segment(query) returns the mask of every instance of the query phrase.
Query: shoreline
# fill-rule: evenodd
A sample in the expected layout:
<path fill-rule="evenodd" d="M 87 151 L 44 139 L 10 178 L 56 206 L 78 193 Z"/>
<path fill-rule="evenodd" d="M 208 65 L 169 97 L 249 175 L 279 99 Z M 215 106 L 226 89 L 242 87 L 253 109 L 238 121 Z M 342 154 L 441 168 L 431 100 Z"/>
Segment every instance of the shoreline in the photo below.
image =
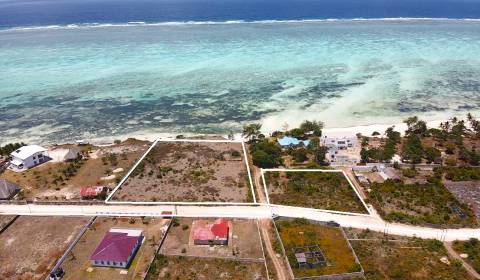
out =
<path fill-rule="evenodd" d="M 370 136 L 375 131 L 379 132 L 381 135 L 377 137 L 384 137 L 383 134 L 387 128 L 394 126 L 394 130 L 399 132 L 403 135 L 407 128 L 407 124 L 403 123 L 385 124 L 374 124 L 343 127 L 327 127 L 322 130 L 322 136 L 336 137 L 355 136 L 358 132 L 365 136 Z M 145 133 L 140 132 L 116 137 L 114 136 L 109 136 L 96 138 L 92 138 L 89 142 L 96 145 L 105 145 L 112 144 L 114 140 L 119 140 L 123 141 L 129 138 L 134 138 L 140 140 L 144 140 L 153 142 L 157 139 L 167 140 L 171 139 L 175 139 L 177 135 L 183 135 L 186 137 L 194 137 L 198 136 L 211 137 L 221 137 L 228 139 L 228 134 L 208 134 L 186 133 L 175 134 L 167 133 Z M 426 121 L 428 128 L 438 127 L 441 122 L 447 121 L 445 120 L 438 120 Z M 240 133 L 234 133 L 234 140 L 242 140 L 243 138 Z"/>
<path fill-rule="evenodd" d="M 191 133 L 187 132 L 183 133 L 176 133 L 154 132 L 146 130 L 140 130 L 129 134 L 94 137 L 81 137 L 63 142 L 54 142 L 46 141 L 42 142 L 38 136 L 33 137 L 29 140 L 28 138 L 21 138 L 17 141 L 9 141 L 0 143 L 0 146 L 15 142 L 24 142 L 30 144 L 35 144 L 47 146 L 70 144 L 75 144 L 75 140 L 85 140 L 91 144 L 98 146 L 112 145 L 116 139 L 123 141 L 129 138 L 133 138 L 139 140 L 144 140 L 153 142 L 157 139 L 167 140 L 170 139 L 175 139 L 177 135 L 182 135 L 186 137 L 221 137 L 228 139 L 228 133 L 211 134 Z M 394 130 L 400 132 L 403 136 L 407 127 L 405 123 L 401 122 L 402 123 L 378 124 L 373 124 L 339 127 L 325 127 L 322 131 L 322 136 L 336 137 L 355 136 L 358 132 L 364 136 L 370 136 L 375 131 L 379 132 L 381 135 L 377 137 L 383 137 L 383 134 L 387 128 L 394 126 Z M 428 128 L 438 127 L 440 123 L 449 120 L 447 119 L 442 119 L 440 120 L 430 120 L 426 121 Z M 242 140 L 243 138 L 240 132 L 234 134 L 234 140 Z M 272 131 L 264 127 L 261 132 L 268 136 Z M 278 126 L 278 131 L 282 129 Z"/>

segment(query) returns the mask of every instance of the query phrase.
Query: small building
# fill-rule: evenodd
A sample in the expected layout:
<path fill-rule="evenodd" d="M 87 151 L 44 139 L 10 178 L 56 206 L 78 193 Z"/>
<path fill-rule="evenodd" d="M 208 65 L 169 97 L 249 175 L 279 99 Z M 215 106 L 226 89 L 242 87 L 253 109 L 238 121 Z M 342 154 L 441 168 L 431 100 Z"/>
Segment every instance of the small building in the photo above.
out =
<path fill-rule="evenodd" d="M 294 137 L 284 136 L 283 138 L 279 139 L 278 138 L 278 142 L 283 148 L 290 147 L 294 147 L 300 145 L 302 142 L 304 146 L 308 146 L 310 142 L 310 140 L 300 140 Z"/>
<path fill-rule="evenodd" d="M 46 149 L 40 146 L 36 145 L 28 145 L 19 148 L 10 154 L 12 159 L 10 163 L 9 169 L 16 172 L 21 172 L 29 169 L 45 162 L 49 160 L 49 158 L 46 154 Z"/>
<path fill-rule="evenodd" d="M 91 264 L 94 266 L 98 266 L 120 268 L 127 268 L 130 264 L 142 243 L 143 239 L 143 231 L 140 229 L 128 229 L 112 228 L 104 237 L 93 253 L 90 258 Z"/>
<path fill-rule="evenodd" d="M 0 200 L 8 200 L 12 198 L 20 191 L 20 187 L 13 183 L 7 180 L 0 178 Z"/>
<path fill-rule="evenodd" d="M 52 149 L 51 148 L 48 152 L 48 156 L 52 159 L 53 162 L 64 162 L 74 160 L 80 157 L 80 151 L 76 148 L 72 147 L 70 148 L 66 148 L 56 147 Z"/>
<path fill-rule="evenodd" d="M 80 194 L 82 198 L 94 198 L 101 194 L 101 193 L 106 191 L 106 187 L 104 186 L 90 186 L 88 187 L 82 187 L 80 191 Z"/>
<path fill-rule="evenodd" d="M 193 240 L 195 245 L 228 245 L 229 229 L 229 221 L 223 218 L 219 218 L 212 223 L 204 220 L 198 220 L 193 226 Z"/>
<path fill-rule="evenodd" d="M 310 245 L 312 246 L 298 247 L 293 249 L 293 253 L 294 253 L 297 264 L 299 268 L 305 268 L 310 269 L 326 265 L 326 259 L 323 253 L 320 249 L 318 245 Z"/>

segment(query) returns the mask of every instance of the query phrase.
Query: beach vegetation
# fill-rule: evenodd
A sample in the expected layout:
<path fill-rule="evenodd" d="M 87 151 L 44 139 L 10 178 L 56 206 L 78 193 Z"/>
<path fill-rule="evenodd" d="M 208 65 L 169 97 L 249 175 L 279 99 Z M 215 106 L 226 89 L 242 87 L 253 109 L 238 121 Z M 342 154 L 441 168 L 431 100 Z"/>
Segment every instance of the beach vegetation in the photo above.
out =
<path fill-rule="evenodd" d="M 480 242 L 477 238 L 472 238 L 466 241 L 458 241 L 458 240 L 453 242 L 453 247 L 457 253 L 462 254 L 467 254 L 466 261 L 474 268 L 476 272 L 480 273 Z"/>
<path fill-rule="evenodd" d="M 271 168 L 279 166 L 283 164 L 282 151 L 280 147 L 274 142 L 270 141 L 267 139 L 263 139 L 256 143 L 254 143 L 250 146 L 250 150 L 252 157 L 253 163 L 257 166 L 263 168 Z"/>
<path fill-rule="evenodd" d="M 26 145 L 25 143 L 21 142 L 19 143 L 10 143 L 3 146 L 0 146 L 0 155 L 3 156 L 8 156 L 14 151 L 20 148 L 21 147 Z"/>
<path fill-rule="evenodd" d="M 259 137 L 261 133 L 261 129 L 262 125 L 259 123 L 253 123 L 251 124 L 245 125 L 243 128 L 242 136 L 247 138 L 249 141 L 250 142 L 255 142 Z"/>

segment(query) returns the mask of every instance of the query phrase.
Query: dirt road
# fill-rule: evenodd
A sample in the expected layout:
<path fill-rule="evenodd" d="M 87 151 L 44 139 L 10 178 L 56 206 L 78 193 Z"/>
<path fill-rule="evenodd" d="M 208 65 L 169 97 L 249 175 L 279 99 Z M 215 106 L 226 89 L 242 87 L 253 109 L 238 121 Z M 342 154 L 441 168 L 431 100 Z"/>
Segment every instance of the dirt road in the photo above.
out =
<path fill-rule="evenodd" d="M 470 275 L 476 279 L 480 279 L 480 275 L 466 262 L 462 259 L 459 255 L 452 247 L 452 246 L 451 242 L 444 242 L 444 245 L 448 252 L 451 257 L 460 261 L 461 261 L 463 266 L 467 271 Z"/>
<path fill-rule="evenodd" d="M 289 280 L 288 273 L 286 272 L 284 267 L 281 261 L 277 256 L 272 246 L 272 245 L 269 234 L 270 229 L 271 225 L 270 223 L 271 221 L 267 219 L 263 219 L 262 221 L 261 219 L 261 232 L 264 242 L 265 240 L 265 245 L 267 252 L 275 267 L 277 278 L 279 280 Z"/>

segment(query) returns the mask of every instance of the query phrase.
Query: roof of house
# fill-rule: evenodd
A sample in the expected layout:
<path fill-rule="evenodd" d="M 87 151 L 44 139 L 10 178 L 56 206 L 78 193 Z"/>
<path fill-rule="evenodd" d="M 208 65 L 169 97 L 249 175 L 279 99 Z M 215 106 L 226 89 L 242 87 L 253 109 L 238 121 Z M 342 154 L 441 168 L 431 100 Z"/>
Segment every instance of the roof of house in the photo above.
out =
<path fill-rule="evenodd" d="M 130 255 L 135 249 L 137 243 L 142 237 L 142 230 L 138 229 L 120 229 L 112 228 L 108 232 L 92 254 L 90 259 L 94 261 L 106 261 L 123 262 L 127 262 Z"/>
<path fill-rule="evenodd" d="M 61 162 L 69 160 L 76 159 L 80 153 L 80 151 L 76 148 L 71 147 L 73 148 L 55 148 L 48 151 L 48 155 L 51 159 L 52 157 L 53 162 Z"/>
<path fill-rule="evenodd" d="M 213 224 L 206 223 L 198 225 L 194 228 L 193 237 L 194 240 L 208 240 L 223 239 L 227 239 L 229 230 L 228 219 L 221 218 L 216 220 Z"/>
<path fill-rule="evenodd" d="M 9 181 L 0 178 L 0 199 L 7 199 L 20 190 L 19 186 Z"/>
<path fill-rule="evenodd" d="M 85 197 L 86 196 L 95 196 L 102 192 L 104 190 L 104 186 L 92 186 L 88 187 L 82 187 L 80 191 L 80 195 Z"/>
<path fill-rule="evenodd" d="M 283 138 L 279 139 L 278 138 L 278 143 L 282 146 L 299 145 L 302 141 L 305 146 L 308 146 L 310 142 L 310 140 L 305 140 L 303 141 L 298 139 L 294 137 L 284 136 Z"/>
<path fill-rule="evenodd" d="M 40 146 L 36 145 L 28 145 L 26 146 L 20 147 L 20 148 L 11 153 L 11 156 L 24 160 L 33 155 L 40 152 L 44 152 L 47 150 L 46 149 Z"/>

